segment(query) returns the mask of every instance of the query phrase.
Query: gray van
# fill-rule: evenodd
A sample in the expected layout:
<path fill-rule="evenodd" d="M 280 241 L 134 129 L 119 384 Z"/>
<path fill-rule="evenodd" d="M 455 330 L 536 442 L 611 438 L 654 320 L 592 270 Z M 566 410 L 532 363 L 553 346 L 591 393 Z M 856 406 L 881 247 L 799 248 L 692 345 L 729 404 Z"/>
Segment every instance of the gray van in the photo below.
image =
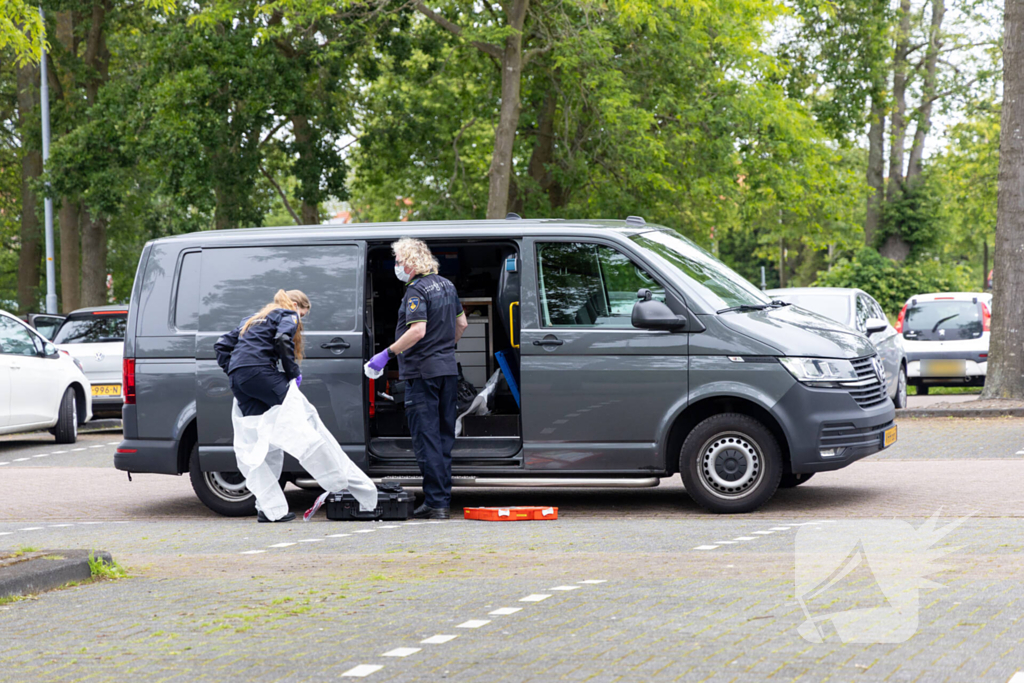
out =
<path fill-rule="evenodd" d="M 867 338 L 822 316 L 774 301 L 679 233 L 632 217 L 624 221 L 521 220 L 511 214 L 509 220 L 255 229 L 205 232 L 154 240 L 144 247 L 132 293 L 124 352 L 124 439 L 115 456 L 115 467 L 131 473 L 189 474 L 196 494 L 210 509 L 228 516 L 254 515 L 254 501 L 237 469 L 232 449 L 231 390 L 215 359 L 214 342 L 284 288 L 304 290 L 313 306 L 304 321 L 306 345 L 302 389 L 353 461 L 375 478 L 416 483 L 419 474 L 404 417 L 402 386 L 393 372 L 373 382 L 363 376 L 363 362 L 393 341 L 402 285 L 394 276 L 390 243 L 405 235 L 426 240 L 440 261 L 440 273 L 456 284 L 471 326 L 457 348 L 465 379 L 477 389 L 497 374 L 498 386 L 488 415 L 466 415 L 452 455 L 455 486 L 651 486 L 679 471 L 688 494 L 711 512 L 750 512 L 766 502 L 779 487 L 793 487 L 819 471 L 836 470 L 895 442 L 894 405 L 887 395 L 884 370 Z M 308 487 L 313 483 L 290 456 L 281 478 Z"/>

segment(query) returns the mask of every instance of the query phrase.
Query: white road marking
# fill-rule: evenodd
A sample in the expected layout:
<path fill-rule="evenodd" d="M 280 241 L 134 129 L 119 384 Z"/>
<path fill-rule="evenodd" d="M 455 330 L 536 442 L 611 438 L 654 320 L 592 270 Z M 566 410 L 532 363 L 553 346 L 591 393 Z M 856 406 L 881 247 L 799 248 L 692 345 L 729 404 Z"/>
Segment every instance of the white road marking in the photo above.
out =
<path fill-rule="evenodd" d="M 39 530 L 44 528 L 42 527 L 29 527 L 27 528 L 23 528 L 17 530 L 19 531 L 24 531 Z"/>
<path fill-rule="evenodd" d="M 342 533 L 338 534 L 334 534 L 326 536 L 326 538 L 337 538 L 350 536 L 350 534 L 345 533 Z"/>
<path fill-rule="evenodd" d="M 31 456 L 34 458 L 50 457 L 49 456 L 50 454 L 46 453 L 48 454 L 42 454 Z"/>
<path fill-rule="evenodd" d="M 264 553 L 267 551 L 265 550 L 262 549 L 258 550 L 254 550 L 244 551 L 239 554 L 248 555 Z"/>
<path fill-rule="evenodd" d="M 457 635 L 435 635 L 423 640 L 419 642 L 422 644 L 441 644 L 446 643 L 458 637 Z"/>
<path fill-rule="evenodd" d="M 788 530 L 792 527 L 785 526 L 783 527 L 772 527 L 771 530 L 774 531 L 781 531 Z"/>
<path fill-rule="evenodd" d="M 72 524 L 57 524 L 55 525 L 49 525 L 50 528 L 55 528 L 70 527 L 74 525 Z"/>
<path fill-rule="evenodd" d="M 400 647 L 384 653 L 382 656 L 389 657 L 406 657 L 422 650 L 420 648 L 404 647 Z"/>
<path fill-rule="evenodd" d="M 420 525 L 425 524 L 422 522 L 407 522 L 402 526 Z"/>
<path fill-rule="evenodd" d="M 504 607 L 495 610 L 488 613 L 490 615 L 510 615 L 522 610 L 522 608 L 510 607 Z"/>
<path fill-rule="evenodd" d="M 519 600 L 519 601 L 524 602 L 539 602 L 552 596 L 548 594 L 532 594 Z"/>
<path fill-rule="evenodd" d="M 752 532 L 755 534 L 764 535 L 768 535 L 774 533 L 773 531 L 769 530 L 765 531 L 758 531 Z"/>
<path fill-rule="evenodd" d="M 382 665 L 373 665 L 361 664 L 341 674 L 342 677 L 364 677 L 376 672 L 384 668 Z"/>
<path fill-rule="evenodd" d="M 478 619 L 474 620 L 469 620 L 461 624 L 457 625 L 457 628 L 468 628 L 472 629 L 479 628 L 488 624 L 491 623 L 490 620 L 483 620 Z"/>
<path fill-rule="evenodd" d="M 1017 672 L 1009 679 L 1008 683 L 1024 683 L 1024 672 Z M 1024 453 L 1024 451 L 1021 452 Z"/>
<path fill-rule="evenodd" d="M 7 465 L 8 465 L 11 463 L 7 461 L 3 461 L 5 462 L 0 462 L 0 466 Z"/>
<path fill-rule="evenodd" d="M 87 450 L 87 447 L 83 447 L 79 448 L 71 449 L 71 452 L 77 452 Z"/>
<path fill-rule="evenodd" d="M 18 458 L 13 460 L 13 462 L 23 462 L 29 460 L 28 456 L 23 458 Z"/>
<path fill-rule="evenodd" d="M 732 540 L 736 541 L 748 541 L 757 540 L 756 537 L 742 536 L 741 537 L 737 537 Z"/>
<path fill-rule="evenodd" d="M 370 533 L 376 531 L 373 529 L 365 529 L 361 530 L 356 530 L 352 533 Z"/>
<path fill-rule="evenodd" d="M 0 536 L 6 535 L 10 535 L 14 533 L 15 532 L 0 532 Z"/>
<path fill-rule="evenodd" d="M 267 547 L 272 548 L 281 548 L 288 547 L 296 544 L 294 543 L 288 542 L 284 542 L 282 543 L 274 544 Z"/>
<path fill-rule="evenodd" d="M 578 582 L 578 583 L 583 584 L 600 584 L 608 581 L 606 580 L 583 580 Z"/>
<path fill-rule="evenodd" d="M 115 446 L 120 444 L 122 442 L 109 442 L 105 445 L 115 445 Z"/>
<path fill-rule="evenodd" d="M 105 444 L 98 444 L 90 446 L 90 448 L 102 448 L 106 446 Z"/>
<path fill-rule="evenodd" d="M 694 547 L 693 550 L 710 550 L 715 549 L 719 546 L 715 545 L 702 545 L 700 546 Z"/>
<path fill-rule="evenodd" d="M 398 528 L 398 526 L 396 525 L 386 525 L 377 527 L 379 529 L 387 529 Z"/>
<path fill-rule="evenodd" d="M 1024 450 L 1020 450 L 1022 451 L 1018 451 L 1014 454 L 1019 455 L 1024 455 Z M 1012 682 L 1012 679 L 1011 680 Z"/>
<path fill-rule="evenodd" d="M 298 543 L 308 543 L 321 542 L 325 539 L 319 538 L 314 538 L 310 539 L 301 539 L 296 542 Z"/>
<path fill-rule="evenodd" d="M 86 522 L 82 522 L 79 524 L 90 525 L 96 525 L 104 523 L 100 521 L 88 521 Z"/>
<path fill-rule="evenodd" d="M 735 541 L 715 541 L 714 543 L 718 545 L 723 545 L 734 544 L 737 542 Z"/>
<path fill-rule="evenodd" d="M 54 451 L 50 453 L 51 455 L 62 454 L 66 453 L 67 451 L 62 450 L 60 451 Z"/>
<path fill-rule="evenodd" d="M 574 585 L 563 585 L 547 589 L 553 591 L 567 591 L 574 590 L 580 588 L 580 586 Z"/>

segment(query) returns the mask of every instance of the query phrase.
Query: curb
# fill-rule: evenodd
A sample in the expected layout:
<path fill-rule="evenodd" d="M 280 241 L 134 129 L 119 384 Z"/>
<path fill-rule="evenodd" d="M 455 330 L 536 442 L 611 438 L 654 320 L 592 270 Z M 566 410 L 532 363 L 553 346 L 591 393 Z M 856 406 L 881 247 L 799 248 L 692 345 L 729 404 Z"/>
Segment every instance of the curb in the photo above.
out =
<path fill-rule="evenodd" d="M 105 551 L 73 550 L 48 550 L 26 554 L 27 559 L 4 565 L 0 564 L 0 598 L 18 596 L 37 593 L 52 589 L 73 581 L 82 581 L 90 579 L 92 575 L 89 565 L 90 554 L 108 564 L 112 563 L 111 554 Z M 59 557 L 64 559 L 43 559 L 49 557 Z"/>
<path fill-rule="evenodd" d="M 1018 417 L 1024 417 L 1024 408 L 952 409 L 899 409 L 895 411 L 898 418 L 923 418 L 946 417 L 977 418 Z"/>

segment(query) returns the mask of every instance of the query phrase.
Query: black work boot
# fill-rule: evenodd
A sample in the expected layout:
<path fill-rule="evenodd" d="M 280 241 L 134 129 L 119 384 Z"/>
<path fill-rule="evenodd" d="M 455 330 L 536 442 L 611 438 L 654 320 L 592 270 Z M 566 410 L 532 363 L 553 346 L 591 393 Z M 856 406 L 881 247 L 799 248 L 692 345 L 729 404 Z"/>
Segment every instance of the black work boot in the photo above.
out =
<path fill-rule="evenodd" d="M 293 512 L 289 512 L 283 517 L 277 520 L 271 520 L 265 516 L 262 511 L 258 511 L 257 518 L 258 523 L 281 523 L 290 522 L 294 520 L 296 516 Z"/>
<path fill-rule="evenodd" d="M 450 508 L 434 508 L 428 507 L 425 503 L 415 509 L 412 514 L 413 517 L 419 519 L 425 519 L 446 520 L 450 519 Z"/>

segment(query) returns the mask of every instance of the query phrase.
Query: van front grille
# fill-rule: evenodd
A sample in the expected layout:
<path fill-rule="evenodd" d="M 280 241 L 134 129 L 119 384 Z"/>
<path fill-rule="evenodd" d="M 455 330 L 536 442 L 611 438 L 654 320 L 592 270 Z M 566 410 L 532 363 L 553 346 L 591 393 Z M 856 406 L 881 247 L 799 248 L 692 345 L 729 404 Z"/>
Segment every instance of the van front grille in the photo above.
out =
<path fill-rule="evenodd" d="M 884 381 L 880 381 L 875 369 L 875 356 L 852 360 L 852 362 L 859 380 L 873 380 L 871 383 L 849 388 L 849 392 L 860 407 L 868 408 L 883 404 L 888 398 Z"/>

